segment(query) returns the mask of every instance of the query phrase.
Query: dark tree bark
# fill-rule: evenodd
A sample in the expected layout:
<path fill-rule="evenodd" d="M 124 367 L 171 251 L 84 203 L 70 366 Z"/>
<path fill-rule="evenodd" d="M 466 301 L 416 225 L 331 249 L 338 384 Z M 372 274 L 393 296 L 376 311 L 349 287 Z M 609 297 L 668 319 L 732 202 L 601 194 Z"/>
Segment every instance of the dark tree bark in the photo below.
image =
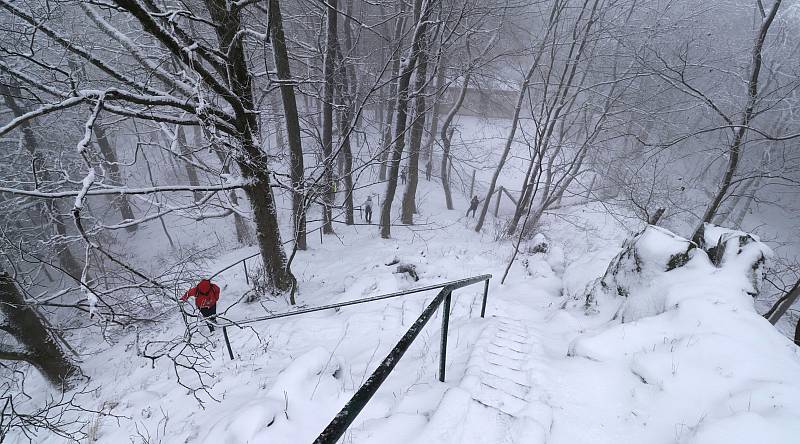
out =
<path fill-rule="evenodd" d="M 426 107 L 425 92 L 425 86 L 427 82 L 427 35 L 422 35 L 415 84 L 414 117 L 411 125 L 410 152 L 408 163 L 408 179 L 402 200 L 401 221 L 405 224 L 414 224 L 413 215 L 417 212 L 415 199 L 419 175 L 419 165 L 420 151 L 425 122 Z"/>
<path fill-rule="evenodd" d="M 96 124 L 94 130 L 98 145 L 105 162 L 105 167 L 112 185 L 121 186 L 123 183 L 116 150 L 111 144 L 107 137 L 104 129 L 99 123 L 99 118 Z M 126 195 L 117 196 L 111 197 L 112 204 L 118 208 L 123 221 L 129 220 L 133 220 L 135 217 L 129 201 Z M 134 232 L 138 229 L 136 224 L 125 227 L 128 232 Z"/>
<path fill-rule="evenodd" d="M 354 208 L 353 197 L 354 187 L 352 173 L 353 158 L 350 138 L 355 98 L 352 84 L 349 82 L 348 77 L 342 68 L 345 66 L 342 54 L 340 49 L 337 44 L 336 50 L 337 58 L 339 62 L 337 89 L 341 105 L 343 110 L 339 114 L 339 133 L 342 138 L 341 143 L 341 157 L 343 160 L 343 168 L 342 177 L 344 181 L 344 189 L 345 223 L 352 226 L 355 222 L 354 217 Z"/>
<path fill-rule="evenodd" d="M 285 148 L 286 143 L 284 135 L 284 123 L 281 117 L 283 112 L 278 95 L 270 94 L 270 103 L 277 147 L 278 152 L 282 152 Z"/>
<path fill-rule="evenodd" d="M 441 133 L 443 148 L 442 158 L 440 168 L 441 172 L 440 175 L 446 202 L 447 209 L 452 210 L 453 206 L 448 173 L 449 169 L 451 142 L 454 131 L 451 127 L 452 122 L 462 106 L 470 83 L 471 71 L 467 70 L 464 77 L 463 83 L 456 101 L 449 111 L 442 124 Z M 487 195 L 487 201 L 490 200 Z"/>
<path fill-rule="evenodd" d="M 786 294 L 779 298 L 773 306 L 773 307 L 763 316 L 769 320 L 771 324 L 776 325 L 781 317 L 783 316 L 800 297 L 800 281 L 798 281 Z"/>
<path fill-rule="evenodd" d="M 397 54 L 392 57 L 391 76 L 389 86 L 389 98 L 392 102 L 387 105 L 387 113 L 385 121 L 386 126 L 381 143 L 379 181 L 386 181 L 387 165 L 391 146 L 393 122 L 399 78 L 400 62 L 401 57 Z M 392 41 L 399 45 L 404 28 L 405 18 L 403 15 L 405 11 L 405 2 L 399 2 L 399 15 L 395 26 L 393 39 Z"/>
<path fill-rule="evenodd" d="M 406 124 L 408 108 L 408 89 L 413 72 L 422 47 L 422 41 L 425 35 L 432 7 L 432 2 L 419 0 L 415 0 L 415 16 L 419 16 L 409 52 L 402 70 L 398 83 L 398 92 L 395 131 L 395 144 L 391 155 L 386 193 L 381 209 L 380 228 L 382 238 L 389 238 L 391 234 L 391 207 L 395 197 L 400 161 L 405 145 Z"/>
<path fill-rule="evenodd" d="M 242 28 L 239 10 L 230 10 L 224 0 L 207 0 L 207 6 L 211 16 L 217 24 L 215 29 L 221 46 L 228 57 L 231 88 L 239 100 L 231 100 L 235 105 L 236 125 L 238 130 L 241 153 L 237 155 L 236 160 L 244 178 L 249 180 L 249 184 L 243 188 L 251 204 L 256 228 L 256 234 L 269 286 L 280 291 L 295 290 L 296 280 L 288 268 L 286 255 L 282 245 L 267 158 L 256 142 L 259 122 L 256 115 L 248 110 L 255 110 L 250 73 L 248 69 L 242 40 L 235 37 Z M 274 51 L 279 74 L 283 78 L 289 79 L 288 62 L 277 0 L 270 0 L 270 16 Z M 293 161 L 298 151 L 302 159 L 302 152 L 299 142 L 299 125 L 292 86 L 287 87 L 291 100 L 284 100 L 284 107 L 287 111 L 287 126 L 293 116 L 297 134 L 289 133 Z M 302 174 L 302 160 L 300 160 L 300 171 Z M 296 143 L 292 145 L 293 135 Z M 292 162 L 294 172 L 296 164 Z"/>
<path fill-rule="evenodd" d="M 64 391 L 70 387 L 71 378 L 81 374 L 79 367 L 69 360 L 53 336 L 48 330 L 35 310 L 27 303 L 11 278 L 7 273 L 0 271 L 0 309 L 4 315 L 6 324 L 2 328 L 9 333 L 24 347 L 24 351 L 17 351 L 5 346 L 0 346 L 0 359 L 7 360 L 25 361 L 35 366 L 52 385 Z"/>
<path fill-rule="evenodd" d="M 432 176 L 434 146 L 438 131 L 439 119 L 439 114 L 441 110 L 441 100 L 444 95 L 445 73 L 444 59 L 441 53 L 436 68 L 436 94 L 434 101 L 429 132 L 429 136 L 423 155 L 427 159 L 425 172 L 426 176 L 426 180 L 430 181 Z"/>
<path fill-rule="evenodd" d="M 795 345 L 800 346 L 800 318 L 798 318 L 798 322 L 797 322 L 795 331 L 794 340 Z"/>
<path fill-rule="evenodd" d="M 61 210 L 61 202 L 57 200 L 49 200 L 43 204 L 42 208 L 46 217 L 52 224 L 55 241 L 53 245 L 61 267 L 67 273 L 74 278 L 79 278 L 82 273 L 82 268 L 76 258 L 72 253 L 67 242 L 67 232 L 63 214 Z M 40 159 L 43 154 L 38 148 L 38 144 L 34 131 L 29 122 L 25 121 L 20 126 L 23 136 L 23 146 L 34 161 Z M 0 92 L 3 96 L 5 102 L 15 117 L 19 117 L 26 113 L 23 106 L 17 103 L 14 97 L 20 95 L 11 92 L 11 88 L 0 82 Z M 46 167 L 41 173 L 41 179 L 45 182 L 50 182 L 50 175 Z"/>
<path fill-rule="evenodd" d="M 288 52 L 284 33 L 279 0 L 269 0 L 269 8 L 270 28 L 274 60 L 278 79 L 282 81 L 280 88 L 287 131 L 287 135 L 290 152 L 291 175 L 293 190 L 292 201 L 295 242 L 298 249 L 303 250 L 307 249 L 306 234 L 306 215 L 304 198 L 305 190 L 305 183 L 300 124 L 294 89 L 292 84 Z"/>
<path fill-rule="evenodd" d="M 346 11 L 342 26 L 343 30 L 344 41 L 347 57 L 358 59 L 359 55 L 357 51 L 357 47 L 354 43 L 352 33 L 353 0 L 346 0 Z M 346 82 L 349 86 L 350 96 L 353 103 L 357 103 L 361 100 L 360 85 L 356 76 L 355 63 L 350 62 L 350 60 L 345 61 L 344 56 L 341 52 L 341 48 L 337 48 L 342 63 L 347 77 Z M 356 121 L 352 123 L 356 130 L 355 134 L 355 138 L 357 145 L 359 141 L 358 134 L 360 133 L 361 123 L 360 115 L 358 115 Z"/>
<path fill-rule="evenodd" d="M 329 234 L 333 233 L 331 208 L 334 204 L 335 197 L 333 183 L 333 160 L 332 156 L 333 150 L 333 108 L 334 92 L 336 79 L 334 73 L 337 42 L 337 12 L 338 0 L 328 0 L 328 6 L 326 10 L 326 41 L 323 66 L 323 73 L 325 81 L 323 91 L 323 115 L 322 134 L 323 156 L 323 188 L 324 192 L 323 217 L 323 233 Z"/>

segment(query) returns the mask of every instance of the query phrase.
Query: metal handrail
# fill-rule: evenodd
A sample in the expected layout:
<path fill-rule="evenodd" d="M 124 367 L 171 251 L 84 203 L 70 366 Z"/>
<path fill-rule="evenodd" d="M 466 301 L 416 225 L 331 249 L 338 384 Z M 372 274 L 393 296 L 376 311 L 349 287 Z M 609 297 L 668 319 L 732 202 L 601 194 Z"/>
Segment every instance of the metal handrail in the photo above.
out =
<path fill-rule="evenodd" d="M 313 444 L 335 444 L 344 433 L 392 371 L 396 365 L 440 305 L 444 304 L 442 319 L 442 330 L 440 346 L 439 380 L 443 382 L 445 378 L 445 363 L 447 343 L 447 333 L 449 325 L 449 311 L 452 293 L 454 290 L 483 281 L 485 281 L 484 293 L 481 316 L 484 317 L 489 284 L 490 274 L 455 281 L 446 284 L 372 374 L 315 440 Z"/>
<path fill-rule="evenodd" d="M 221 323 L 217 324 L 223 327 L 243 325 L 263 321 L 293 316 L 358 304 L 403 296 L 435 289 L 443 288 L 449 285 L 457 285 L 466 280 L 480 278 L 479 281 L 487 280 L 492 277 L 488 274 L 471 278 L 457 280 L 406 290 L 370 297 L 308 308 L 295 310 L 291 311 L 238 321 L 229 321 L 225 324 Z M 482 310 L 482 318 L 485 308 L 485 298 L 484 298 Z"/>

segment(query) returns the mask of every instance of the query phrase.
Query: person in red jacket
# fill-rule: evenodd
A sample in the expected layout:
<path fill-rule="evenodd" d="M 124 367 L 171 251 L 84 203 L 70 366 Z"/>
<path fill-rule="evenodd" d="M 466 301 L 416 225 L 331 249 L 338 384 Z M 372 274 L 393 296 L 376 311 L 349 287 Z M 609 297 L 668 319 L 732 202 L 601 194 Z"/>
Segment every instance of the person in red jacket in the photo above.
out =
<path fill-rule="evenodd" d="M 195 303 L 201 314 L 205 318 L 211 332 L 215 331 L 211 318 L 216 316 L 216 305 L 220 295 L 220 289 L 217 285 L 212 283 L 209 279 L 202 279 L 196 286 L 188 290 L 180 299 L 182 302 L 187 300 L 190 297 L 195 297 Z"/>

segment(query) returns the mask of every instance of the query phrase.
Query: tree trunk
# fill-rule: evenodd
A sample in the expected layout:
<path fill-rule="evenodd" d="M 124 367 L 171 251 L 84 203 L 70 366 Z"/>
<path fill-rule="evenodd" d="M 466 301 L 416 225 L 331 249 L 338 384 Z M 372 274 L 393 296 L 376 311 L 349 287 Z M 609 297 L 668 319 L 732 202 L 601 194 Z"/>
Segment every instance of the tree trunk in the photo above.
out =
<path fill-rule="evenodd" d="M 67 232 L 59 200 L 49 200 L 43 204 L 43 210 L 47 219 L 52 222 L 55 240 L 53 246 L 62 269 L 74 279 L 80 279 L 82 268 L 76 258 L 72 253 L 66 240 Z M 20 126 L 23 136 L 23 144 L 32 159 L 38 159 L 45 154 L 39 152 L 38 145 L 34 131 L 29 122 L 25 121 Z M 18 118 L 25 114 L 25 110 L 17 102 L 14 97 L 20 95 L 12 93 L 9 87 L 0 82 L 0 92 L 3 96 L 6 104 L 11 110 L 14 116 Z M 43 168 L 41 175 L 44 182 L 50 182 L 50 176 L 48 168 Z"/>
<path fill-rule="evenodd" d="M 545 35 L 540 42 L 535 57 L 530 66 L 521 84 L 513 114 L 511 127 L 507 137 L 503 152 L 494 173 L 487 193 L 487 197 L 493 195 L 500 174 L 508 157 L 519 123 L 519 117 L 526 93 L 532 76 L 539 64 L 540 59 L 544 53 L 544 47 L 549 36 L 559 19 L 563 8 L 559 6 L 559 2 L 554 2 L 550 14 L 548 22 L 548 28 Z M 482 229 L 488 209 L 490 199 L 486 199 L 475 227 L 475 231 L 478 232 Z"/>
<path fill-rule="evenodd" d="M 177 124 L 175 135 L 178 147 L 188 179 L 190 185 L 195 186 L 199 186 L 200 184 L 197 172 L 194 166 L 190 162 L 193 156 L 188 144 L 183 126 Z M 196 203 L 201 200 L 204 194 L 201 192 L 193 192 L 193 198 Z"/>
<path fill-rule="evenodd" d="M 323 68 L 324 82 L 323 103 L 322 145 L 323 151 L 323 188 L 324 192 L 323 215 L 323 233 L 328 234 L 333 233 L 331 208 L 334 203 L 335 198 L 332 173 L 333 163 L 332 153 L 333 149 L 333 106 L 335 83 L 334 71 L 335 67 L 335 55 L 337 43 L 337 14 L 338 0 L 328 0 L 328 5 L 326 9 L 326 41 Z"/>
<path fill-rule="evenodd" d="M 100 150 L 105 162 L 105 168 L 108 172 L 110 181 L 112 185 L 119 186 L 123 185 L 116 149 L 110 143 L 105 132 L 98 119 L 94 127 L 94 131 Z M 121 215 L 122 221 L 132 221 L 135 217 L 127 195 L 119 195 L 121 196 L 111 197 L 112 204 L 118 208 Z M 135 232 L 137 229 L 137 225 L 131 225 L 125 228 L 129 232 Z"/>
<path fill-rule="evenodd" d="M 4 314 L 6 324 L 3 328 L 12 335 L 26 350 L 21 352 L 8 349 L 4 346 L 0 351 L 0 359 L 7 360 L 20 360 L 25 361 L 35 366 L 52 385 L 64 391 L 70 388 L 70 379 L 80 374 L 80 368 L 70 361 L 58 344 L 54 337 L 45 326 L 39 316 L 31 306 L 27 304 L 11 278 L 7 273 L 0 271 L 0 309 Z"/>
<path fill-rule="evenodd" d="M 446 208 L 449 210 L 453 210 L 452 196 L 450 187 L 448 169 L 448 164 L 450 160 L 450 145 L 454 130 L 452 128 L 448 129 L 443 127 L 442 132 L 443 150 L 440 168 L 441 170 L 440 176 L 446 203 Z"/>
<path fill-rule="evenodd" d="M 701 229 L 704 223 L 710 223 L 724 200 L 732 184 L 733 177 L 738 167 L 744 140 L 749 124 L 755 116 L 755 110 L 758 99 L 759 76 L 762 65 L 762 51 L 768 32 L 781 4 L 782 0 L 775 0 L 768 16 L 764 20 L 761 25 L 753 47 L 751 73 L 748 81 L 747 94 L 748 98 L 740 124 L 735 130 L 734 139 L 728 151 L 728 164 L 719 189 L 705 211 L 701 223 L 691 238 L 694 242 L 702 246 Z"/>
<path fill-rule="evenodd" d="M 797 322 L 795 330 L 794 341 L 795 345 L 800 346 L 800 318 L 798 318 L 798 322 Z"/>
<path fill-rule="evenodd" d="M 426 180 L 430 181 L 432 176 L 433 158 L 434 146 L 438 131 L 439 120 L 439 116 L 441 105 L 441 100 L 444 95 L 443 89 L 445 82 L 444 76 L 445 72 L 443 55 L 442 57 L 441 53 L 436 68 L 436 94 L 433 106 L 428 141 L 425 148 L 424 155 L 427 160 L 425 168 Z"/>
<path fill-rule="evenodd" d="M 491 196 L 494 193 L 497 181 L 507 159 L 512 145 L 519 122 L 519 116 L 528 87 L 528 85 L 538 63 L 538 56 L 531 65 L 521 85 L 513 115 L 511 128 L 507 137 L 503 152 L 494 173 L 487 192 L 487 196 Z M 478 232 L 482 229 L 489 206 L 489 199 L 485 199 L 474 231 Z"/>
<path fill-rule="evenodd" d="M 305 183 L 300 124 L 294 89 L 291 79 L 289 60 L 283 26 L 279 0 L 269 0 L 269 7 L 270 27 L 273 50 L 273 55 L 278 79 L 282 81 L 280 88 L 285 116 L 290 154 L 292 189 L 292 202 L 295 242 L 299 250 L 307 249 L 306 234 L 306 214 L 304 198 L 305 190 Z"/>
<path fill-rule="evenodd" d="M 774 305 L 765 315 L 771 324 L 776 325 L 781 317 L 783 316 L 800 297 L 800 280 L 786 294 L 777 301 Z"/>
<path fill-rule="evenodd" d="M 413 215 L 417 212 L 415 198 L 419 175 L 419 163 L 420 151 L 425 122 L 426 105 L 425 94 L 425 86 L 427 82 L 427 38 L 424 34 L 421 40 L 418 68 L 416 73 L 414 111 L 414 118 L 411 125 L 410 152 L 408 163 L 408 179 L 402 200 L 401 219 L 403 224 L 413 225 Z"/>
<path fill-rule="evenodd" d="M 228 54 L 229 74 L 231 87 L 241 103 L 241 108 L 237 108 L 235 123 L 239 134 L 237 140 L 240 144 L 236 159 L 243 177 L 248 183 L 244 190 L 251 204 L 256 228 L 256 234 L 267 280 L 269 286 L 279 291 L 292 290 L 292 301 L 297 282 L 288 267 L 286 255 L 282 245 L 274 196 L 272 191 L 270 173 L 267 157 L 256 142 L 259 126 L 258 117 L 249 110 L 255 109 L 250 76 L 242 40 L 235 38 L 243 27 L 238 12 L 232 13 L 227 3 L 217 0 L 207 0 L 206 4 L 211 16 L 217 23 L 216 32 L 222 48 Z M 294 129 L 289 132 L 293 177 L 297 172 L 297 161 L 302 180 L 302 150 L 299 137 L 299 124 L 293 86 L 284 84 L 282 88 L 288 128 Z M 288 62 L 278 1 L 269 0 L 273 47 L 279 79 L 289 80 Z M 300 215 L 304 216 L 304 211 L 299 211 Z M 303 217 L 302 225 L 305 232 Z"/>
<path fill-rule="evenodd" d="M 389 238 L 391 234 L 391 208 L 395 195 L 400 162 L 405 145 L 406 124 L 408 108 L 408 90 L 410 82 L 422 45 L 422 40 L 426 33 L 429 18 L 432 8 L 428 0 L 415 0 L 415 16 L 419 16 L 409 52 L 398 83 L 398 93 L 395 132 L 395 143 L 390 161 L 389 176 L 387 184 L 386 193 L 381 210 L 380 228 L 382 238 Z M 424 3 L 425 9 L 421 9 Z"/>
<path fill-rule="evenodd" d="M 343 111 L 339 113 L 339 131 L 341 139 L 341 157 L 343 161 L 344 198 L 345 214 L 345 223 L 352 226 L 355 222 L 354 217 L 354 208 L 353 195 L 354 189 L 352 173 L 353 158 L 351 144 L 350 140 L 351 130 L 350 126 L 353 118 L 353 109 L 355 101 L 355 96 L 352 91 L 353 87 L 342 67 L 345 66 L 342 54 L 337 44 L 336 52 L 339 63 L 337 89 Z"/>
<path fill-rule="evenodd" d="M 452 122 L 462 106 L 469 86 L 471 74 L 471 70 L 467 70 L 465 74 L 462 86 L 456 101 L 449 111 L 442 124 L 441 135 L 443 146 L 443 151 L 440 168 L 440 175 L 446 202 L 447 209 L 452 211 L 453 207 L 449 179 L 449 169 L 451 142 L 454 131 L 451 127 Z M 487 194 L 487 200 L 489 195 L 491 194 Z"/>
<path fill-rule="evenodd" d="M 277 94 L 270 94 L 270 104 L 272 113 L 272 117 L 275 133 L 277 152 L 284 152 L 286 143 L 284 135 L 284 123 L 281 117 L 283 111 Z"/>
<path fill-rule="evenodd" d="M 243 245 L 252 245 L 252 234 L 249 226 L 246 220 L 238 213 L 234 211 L 233 215 L 235 231 L 238 242 Z M 216 147 L 213 150 L 219 160 L 221 165 L 221 172 L 224 174 L 230 174 L 230 166 L 221 150 Z M 234 189 L 228 191 L 228 198 L 232 206 L 238 207 L 239 205 L 238 197 Z"/>
<path fill-rule="evenodd" d="M 386 126 L 381 143 L 379 181 L 386 181 L 388 159 L 390 151 L 390 146 L 392 135 L 392 124 L 394 115 L 398 84 L 399 80 L 398 76 L 400 68 L 400 61 L 401 57 L 394 55 L 392 60 L 391 75 L 389 87 L 389 99 L 393 101 L 388 104 L 387 114 L 385 122 Z M 405 19 L 403 15 L 405 11 L 405 2 L 399 2 L 399 15 L 395 25 L 393 40 L 396 44 L 400 45 Z"/>

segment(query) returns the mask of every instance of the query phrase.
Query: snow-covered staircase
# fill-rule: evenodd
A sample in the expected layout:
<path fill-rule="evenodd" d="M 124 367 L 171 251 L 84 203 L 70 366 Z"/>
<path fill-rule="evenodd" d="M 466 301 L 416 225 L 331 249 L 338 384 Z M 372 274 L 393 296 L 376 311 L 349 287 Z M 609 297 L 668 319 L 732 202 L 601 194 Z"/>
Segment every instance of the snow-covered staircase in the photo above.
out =
<path fill-rule="evenodd" d="M 469 443 L 477 442 L 496 443 L 524 442 L 533 444 L 544 443 L 551 421 L 550 407 L 545 404 L 545 377 L 541 363 L 544 353 L 536 332 L 532 334 L 528 325 L 514 318 L 494 316 L 485 321 L 486 325 L 475 344 L 468 361 L 463 378 L 456 386 L 448 390 L 426 428 L 416 442 Z"/>

